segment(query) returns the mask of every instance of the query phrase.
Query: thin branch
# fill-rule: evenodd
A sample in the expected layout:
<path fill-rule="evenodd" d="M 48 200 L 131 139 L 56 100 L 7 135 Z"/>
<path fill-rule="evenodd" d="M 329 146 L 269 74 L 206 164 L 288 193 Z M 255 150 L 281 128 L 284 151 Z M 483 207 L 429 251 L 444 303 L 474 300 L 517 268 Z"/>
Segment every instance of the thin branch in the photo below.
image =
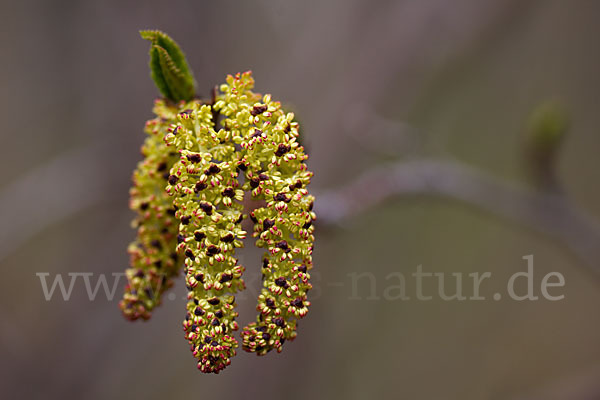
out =
<path fill-rule="evenodd" d="M 106 160 L 115 159 L 114 151 L 108 143 L 90 143 L 80 148 L 68 151 L 51 160 L 28 171 L 0 189 L 0 218 L 2 225 L 0 232 L 0 262 L 45 229 L 88 208 L 108 200 L 113 195 L 110 191 L 111 174 L 119 165 Z"/>
<path fill-rule="evenodd" d="M 353 181 L 337 189 L 316 194 L 316 209 L 320 223 L 338 224 L 389 199 L 411 196 L 434 196 L 455 200 L 477 207 L 494 215 L 505 217 L 543 233 L 561 242 L 600 276 L 600 227 L 594 217 L 588 215 L 561 193 L 535 191 L 515 185 L 458 162 L 427 159 L 418 160 L 382 165 L 365 172 Z M 0 199 L 4 227 L 0 242 L 0 260 L 5 257 L 47 227 L 90 206 L 106 200 L 111 173 L 100 168 L 105 162 L 109 146 L 96 144 L 67 153 L 21 177 L 11 185 L 2 188 Z M 45 193 L 43 208 L 31 195 L 32 188 L 41 193 Z"/>
<path fill-rule="evenodd" d="M 423 134 L 414 127 L 406 123 L 385 118 L 381 116 L 374 110 L 372 106 L 364 102 L 356 102 L 348 105 L 347 115 L 341 122 L 342 131 L 357 144 L 360 148 L 373 153 L 378 156 L 397 157 L 399 154 L 406 155 L 416 154 L 423 150 Z"/>
<path fill-rule="evenodd" d="M 596 274 L 600 275 L 600 227 L 594 218 L 584 213 L 563 194 L 535 191 L 515 185 L 458 162 L 422 159 L 375 167 L 361 175 L 355 180 L 337 189 L 322 193 L 317 193 L 315 207 L 321 223 L 337 224 L 353 216 L 366 211 L 391 198 L 423 195 L 441 197 L 459 201 L 479 208 L 495 215 L 505 217 L 534 229 L 564 243 L 574 254 L 588 265 Z"/>

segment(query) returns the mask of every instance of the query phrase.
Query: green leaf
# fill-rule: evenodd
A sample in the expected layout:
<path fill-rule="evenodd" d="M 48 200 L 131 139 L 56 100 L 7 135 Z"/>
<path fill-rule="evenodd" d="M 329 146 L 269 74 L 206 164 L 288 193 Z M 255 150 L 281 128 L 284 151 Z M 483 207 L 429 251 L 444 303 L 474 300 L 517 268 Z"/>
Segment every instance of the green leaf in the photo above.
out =
<path fill-rule="evenodd" d="M 145 30 L 140 32 L 141 38 L 151 41 L 152 45 L 150 49 L 150 60 L 149 64 L 151 72 L 151 76 L 162 95 L 172 101 L 189 100 L 193 98 L 196 91 L 195 81 L 187 62 L 185 56 L 177 44 L 166 34 L 157 30 Z"/>

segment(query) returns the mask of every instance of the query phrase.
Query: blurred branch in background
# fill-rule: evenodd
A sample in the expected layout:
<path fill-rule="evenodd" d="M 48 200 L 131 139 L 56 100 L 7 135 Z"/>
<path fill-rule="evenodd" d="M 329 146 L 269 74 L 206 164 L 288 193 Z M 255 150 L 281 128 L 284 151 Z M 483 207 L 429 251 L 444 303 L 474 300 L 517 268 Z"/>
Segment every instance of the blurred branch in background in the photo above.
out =
<path fill-rule="evenodd" d="M 315 206 L 320 223 L 339 224 L 356 215 L 367 211 L 387 200 L 420 195 L 446 198 L 459 201 L 479 208 L 496 215 L 508 218 L 559 240 L 600 276 L 598 260 L 600 260 L 600 228 L 594 219 L 583 212 L 564 195 L 550 192 L 528 190 L 504 181 L 484 172 L 455 161 L 426 159 L 417 159 L 378 166 L 364 173 L 351 182 L 337 189 L 323 192 L 314 192 L 317 199 Z"/>
<path fill-rule="evenodd" d="M 533 114 L 527 134 L 526 151 L 534 154 L 531 168 L 540 179 L 539 184 L 534 188 L 521 187 L 454 160 L 426 158 L 416 158 L 379 165 L 359 175 L 356 179 L 337 189 L 316 193 L 316 210 L 321 224 L 338 225 L 358 214 L 366 212 L 388 200 L 406 197 L 429 196 L 452 199 L 527 226 L 560 242 L 600 277 L 600 226 L 596 220 L 578 207 L 560 188 L 554 177 L 555 160 L 568 123 L 554 104 L 544 103 Z M 110 165 L 105 162 L 111 158 L 112 148 L 108 143 L 96 143 L 77 150 L 71 151 L 32 170 L 5 187 L 0 193 L 0 216 L 6 228 L 0 240 L 0 260 L 51 225 L 103 201 L 111 180 Z M 386 154 L 416 154 L 422 146 L 413 129 L 403 124 L 388 121 L 357 105 L 354 121 L 364 134 L 354 137 L 365 148 L 374 151 L 385 149 Z M 44 202 L 30 195 L 31 187 L 44 194 Z"/>
<path fill-rule="evenodd" d="M 385 118 L 375 113 L 370 105 L 363 102 L 356 102 L 349 105 L 341 127 L 348 136 L 362 149 L 379 156 L 398 158 L 399 155 L 420 154 L 423 150 L 422 134 L 414 127 L 401 121 L 396 121 Z"/>
<path fill-rule="evenodd" d="M 4 227 L 0 232 L 0 260 L 3 260 L 14 251 L 27 243 L 34 237 L 45 229 L 95 205 L 106 201 L 111 192 L 109 188 L 111 181 L 111 169 L 119 166 L 109 162 L 114 156 L 114 147 L 104 142 L 95 142 L 85 146 L 71 150 L 18 176 L 10 183 L 0 189 L 0 219 Z"/>
<path fill-rule="evenodd" d="M 358 214 L 366 212 L 387 200 L 419 196 L 431 196 L 455 200 L 527 226 L 562 243 L 599 275 L 600 245 L 600 226 L 595 219 L 572 202 L 567 195 L 550 187 L 543 186 L 533 189 L 518 186 L 458 161 L 424 158 L 413 159 L 379 165 L 365 172 L 354 180 L 337 189 L 316 193 L 316 210 L 321 224 L 338 225 Z M 27 173 L 5 187 L 0 194 L 0 206 L 5 234 L 0 239 L 0 259 L 7 257 L 10 253 L 53 224 L 104 201 L 110 181 L 110 166 L 105 162 L 111 158 L 112 146 L 100 143 L 73 150 Z M 30 196 L 31 187 L 44 194 L 44 202 Z M 388 137 L 390 124 L 380 124 L 377 130 Z M 399 141 L 402 145 L 415 142 L 406 138 Z"/>
<path fill-rule="evenodd" d="M 388 200 L 418 196 L 432 196 L 454 200 L 483 210 L 494 215 L 506 218 L 547 235 L 562 243 L 600 277 L 600 226 L 597 221 L 574 203 L 562 189 L 556 175 L 556 165 L 561 145 L 569 126 L 568 114 L 556 100 L 545 101 L 533 111 L 525 133 L 524 150 L 528 168 L 536 187 L 530 189 L 502 180 L 486 172 L 454 160 L 413 157 L 406 161 L 399 161 L 378 166 L 364 173 L 340 188 L 316 194 L 316 209 L 320 223 L 339 224 L 356 215 L 367 211 Z M 347 132 L 361 132 L 351 135 L 365 149 L 381 155 L 417 155 L 422 145 L 414 130 L 403 124 L 387 121 L 363 105 L 354 107 L 352 128 L 346 126 Z"/>

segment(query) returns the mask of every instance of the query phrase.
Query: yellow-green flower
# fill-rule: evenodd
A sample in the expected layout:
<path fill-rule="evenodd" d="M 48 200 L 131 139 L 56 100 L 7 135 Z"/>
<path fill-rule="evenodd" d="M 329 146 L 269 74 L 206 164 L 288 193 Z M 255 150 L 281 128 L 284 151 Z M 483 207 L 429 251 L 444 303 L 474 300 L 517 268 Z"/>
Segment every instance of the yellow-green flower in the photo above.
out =
<path fill-rule="evenodd" d="M 195 83 L 183 54 L 173 40 L 160 31 L 143 31 L 142 36 L 152 42 L 150 66 L 153 78 L 166 99 L 156 101 L 154 111 L 157 117 L 146 124 L 147 138 L 141 150 L 144 158 L 135 171 L 130 206 L 139 214 L 133 224 L 138 230 L 136 241 L 130 245 L 131 266 L 127 271 L 128 283 L 120 305 L 126 317 L 133 320 L 139 318 L 148 319 L 153 308 L 159 305 L 162 293 L 170 287 L 182 261 L 188 295 L 183 329 L 200 371 L 217 373 L 229 365 L 238 345 L 233 333 L 238 329 L 235 294 L 245 288 L 242 276 L 244 269 L 235 256 L 236 248 L 242 247 L 247 234 L 241 227 L 244 216 L 243 199 L 247 192 L 263 206 L 248 212 L 254 224 L 253 234 L 257 246 L 267 249 L 262 258 L 263 287 L 258 300 L 256 321 L 245 327 L 242 333 L 243 349 L 262 355 L 273 349 L 281 350 L 285 341 L 296 338 L 297 321 L 308 313 L 307 293 L 311 288 L 309 272 L 312 266 L 314 199 L 307 190 L 312 175 L 304 163 L 308 158 L 298 141 L 299 127 L 292 114 L 283 111 L 279 102 L 253 92 L 254 81 L 250 72 L 229 75 L 212 101 L 206 102 L 193 98 Z"/>
<path fill-rule="evenodd" d="M 138 165 L 133 175 L 133 185 L 130 191 L 130 208 L 138 213 L 133 225 L 137 230 L 136 240 L 129 245 L 128 251 L 130 255 L 130 268 L 125 271 L 128 281 L 120 307 L 127 318 L 133 320 L 140 318 L 149 319 L 154 308 L 160 304 L 162 295 L 173 283 L 173 279 L 179 272 L 179 257 L 175 251 L 176 239 L 178 227 L 173 218 L 175 213 L 171 199 L 164 190 L 169 174 L 169 168 L 175 161 L 178 155 L 167 148 L 163 141 L 169 127 L 169 121 L 175 116 L 177 109 L 173 106 L 168 106 L 163 100 L 156 100 L 154 108 L 155 118 L 146 123 L 145 130 L 147 137 L 141 149 L 144 158 Z"/>
<path fill-rule="evenodd" d="M 177 209 L 175 217 L 178 221 L 179 229 L 177 251 L 185 257 L 186 284 L 189 291 L 186 317 L 183 326 L 193 353 L 199 360 L 198 367 L 204 372 L 218 372 L 229 364 L 238 343 L 231 334 L 237 329 L 234 294 L 245 287 L 241 277 L 243 270 L 235 256 L 235 249 L 241 246 L 246 234 L 241 228 L 243 191 L 239 189 L 236 149 L 230 135 L 224 130 L 214 131 L 211 106 L 194 101 L 182 106 L 178 115 L 173 119 L 169 134 L 165 136 L 165 143 L 179 153 L 179 160 L 171 167 L 166 193 L 173 196 L 173 205 Z"/>
<path fill-rule="evenodd" d="M 284 341 L 295 339 L 297 320 L 305 316 L 310 304 L 306 296 L 310 287 L 308 270 L 312 268 L 313 228 L 312 223 L 316 218 L 312 208 L 314 199 L 306 189 L 312 175 L 303 163 L 308 157 L 297 141 L 299 127 L 292 113 L 284 113 L 279 102 L 274 102 L 268 94 L 262 97 L 251 92 L 254 83 L 250 72 L 227 77 L 227 85 L 220 86 L 222 93 L 214 107 L 226 116 L 222 125 L 235 132 L 234 141 L 240 144 L 239 161 L 245 171 L 245 181 L 243 188 L 250 191 L 254 199 L 263 200 L 267 205 L 251 212 L 250 216 L 255 225 L 253 236 L 257 238 L 256 245 L 267 249 L 262 262 L 263 284 L 257 308 L 259 314 L 256 321 L 243 329 L 242 336 L 244 349 L 262 355 L 273 349 L 281 351 Z"/>

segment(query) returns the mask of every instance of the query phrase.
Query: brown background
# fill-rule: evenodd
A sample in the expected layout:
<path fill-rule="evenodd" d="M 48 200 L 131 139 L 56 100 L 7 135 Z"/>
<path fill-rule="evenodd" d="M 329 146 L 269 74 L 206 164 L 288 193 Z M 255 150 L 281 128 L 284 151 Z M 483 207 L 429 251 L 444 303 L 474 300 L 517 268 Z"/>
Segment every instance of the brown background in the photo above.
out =
<path fill-rule="evenodd" d="M 159 28 L 171 34 L 187 53 L 203 96 L 228 73 L 253 69 L 259 91 L 268 91 L 294 108 L 310 150 L 314 192 L 332 190 L 373 166 L 416 154 L 459 159 L 505 179 L 527 185 L 521 151 L 523 124 L 534 105 L 551 96 L 564 101 L 574 122 L 560 155 L 558 170 L 566 191 L 582 209 L 600 218 L 598 106 L 600 100 L 599 1 L 576 1 L 265 1 L 40 1 L 1 2 L 0 7 L 0 124 L 1 128 L 0 189 L 0 389 L 2 398 L 217 398 L 470 399 L 600 399 L 599 279 L 561 243 L 525 227 L 456 202 L 427 197 L 393 200 L 335 226 L 318 225 L 315 255 L 315 289 L 312 310 L 300 326 L 299 337 L 281 353 L 261 358 L 240 351 L 230 367 L 218 376 L 199 374 L 181 331 L 185 289 L 179 281 L 176 301 L 167 301 L 148 323 L 126 323 L 113 300 L 89 301 L 80 281 L 70 299 L 45 301 L 36 273 L 119 272 L 127 266 L 126 245 L 133 236 L 127 204 L 127 190 L 156 91 L 147 73 L 147 43 L 138 37 L 138 29 Z M 353 301 L 349 273 L 371 271 L 376 278 L 378 296 L 387 287 L 386 274 L 398 271 L 408 276 L 420 265 L 433 272 L 493 272 L 486 294 L 502 291 L 511 274 L 526 269 L 522 256 L 535 255 L 536 286 L 546 272 L 559 271 L 565 276 L 564 300 L 556 302 L 476 301 L 457 302 L 367 300 L 367 285 L 361 286 L 360 299 Z M 249 245 L 242 255 L 251 292 L 239 299 L 241 324 L 253 318 L 259 254 Z M 417 139 L 403 140 L 406 131 L 415 132 Z"/>

